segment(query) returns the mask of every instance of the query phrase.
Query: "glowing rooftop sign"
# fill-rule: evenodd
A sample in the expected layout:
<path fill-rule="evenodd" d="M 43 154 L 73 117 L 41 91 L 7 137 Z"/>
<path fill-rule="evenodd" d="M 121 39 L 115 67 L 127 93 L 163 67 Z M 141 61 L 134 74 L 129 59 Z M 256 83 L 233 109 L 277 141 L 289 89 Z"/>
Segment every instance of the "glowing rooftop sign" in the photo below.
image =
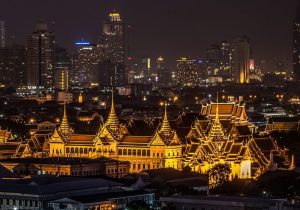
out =
<path fill-rule="evenodd" d="M 75 45 L 90 45 L 91 43 L 90 42 L 82 41 L 80 42 L 76 42 Z"/>

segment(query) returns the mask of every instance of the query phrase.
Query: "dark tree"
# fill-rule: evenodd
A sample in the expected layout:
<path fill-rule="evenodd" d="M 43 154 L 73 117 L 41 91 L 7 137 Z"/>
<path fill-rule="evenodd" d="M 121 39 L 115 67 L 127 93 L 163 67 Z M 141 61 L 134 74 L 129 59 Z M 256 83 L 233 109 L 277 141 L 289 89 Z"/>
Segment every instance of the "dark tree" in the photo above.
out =
<path fill-rule="evenodd" d="M 226 163 L 224 164 L 217 164 L 210 169 L 208 170 L 209 182 L 209 186 L 210 188 L 214 188 L 218 186 L 220 186 L 226 182 L 229 181 L 229 176 L 231 172 L 231 169 L 230 164 Z"/>

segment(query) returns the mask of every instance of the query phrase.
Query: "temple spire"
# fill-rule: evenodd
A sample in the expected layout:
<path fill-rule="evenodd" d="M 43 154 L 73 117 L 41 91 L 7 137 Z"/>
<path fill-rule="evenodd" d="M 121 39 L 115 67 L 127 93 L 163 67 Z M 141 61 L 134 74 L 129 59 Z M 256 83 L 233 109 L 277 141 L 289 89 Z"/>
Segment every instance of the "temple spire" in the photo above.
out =
<path fill-rule="evenodd" d="M 217 91 L 217 96 L 216 109 L 216 113 L 215 118 L 210 129 L 209 134 L 209 138 L 215 140 L 223 140 L 224 136 L 225 136 L 224 133 L 223 128 L 220 122 L 219 117 L 219 104 L 218 97 L 218 93 Z"/>
<path fill-rule="evenodd" d="M 60 130 L 62 134 L 66 135 L 69 134 L 69 133 L 71 129 L 69 125 L 67 117 L 66 105 L 66 101 L 65 99 L 64 106 L 64 111 L 62 121 L 60 126 L 59 129 Z"/>
<path fill-rule="evenodd" d="M 106 124 L 111 130 L 116 131 L 118 129 L 119 125 L 119 121 L 116 114 L 115 110 L 114 99 L 114 90 L 112 87 L 112 92 L 111 107 L 110 112 L 108 116 L 108 118 L 106 122 Z"/>
<path fill-rule="evenodd" d="M 165 101 L 164 114 L 164 115 L 162 123 L 160 130 L 160 132 L 161 132 L 165 135 L 170 135 L 171 129 L 168 119 L 167 114 L 167 104 Z"/>
<path fill-rule="evenodd" d="M 292 154 L 291 161 L 289 168 L 289 170 L 294 170 L 296 168 L 295 163 L 295 159 L 294 161 L 295 157 L 294 159 L 294 154 Z"/>

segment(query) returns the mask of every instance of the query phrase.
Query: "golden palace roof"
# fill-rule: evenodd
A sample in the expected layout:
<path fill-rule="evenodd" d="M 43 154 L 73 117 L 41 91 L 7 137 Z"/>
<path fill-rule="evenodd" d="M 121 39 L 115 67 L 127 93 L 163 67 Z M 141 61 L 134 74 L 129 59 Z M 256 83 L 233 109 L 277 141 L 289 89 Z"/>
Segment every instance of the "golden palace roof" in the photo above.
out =
<path fill-rule="evenodd" d="M 221 119 L 246 119 L 246 117 L 245 106 L 240 104 L 241 103 L 234 102 L 222 103 L 218 103 L 210 102 L 210 103 L 202 105 L 201 111 L 200 114 L 211 118 L 215 118 L 217 110 L 217 106 L 218 108 L 218 112 L 220 120 Z"/>

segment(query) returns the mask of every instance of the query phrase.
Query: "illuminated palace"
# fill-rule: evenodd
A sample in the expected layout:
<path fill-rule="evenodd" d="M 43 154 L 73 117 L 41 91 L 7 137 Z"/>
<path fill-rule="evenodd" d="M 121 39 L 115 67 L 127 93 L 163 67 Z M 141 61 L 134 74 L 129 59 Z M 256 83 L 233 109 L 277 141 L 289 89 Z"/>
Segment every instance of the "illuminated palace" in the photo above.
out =
<path fill-rule="evenodd" d="M 284 169 L 293 168 L 293 158 L 291 162 L 288 160 L 287 151 L 279 147 L 274 139 L 269 136 L 255 136 L 255 127 L 247 121 L 247 117 L 244 105 L 233 102 L 234 103 L 210 103 L 202 106 L 200 117 L 194 123 L 186 138 L 186 146 L 183 159 L 185 166 L 190 166 L 193 170 L 201 173 L 205 173 L 216 164 L 222 164 L 226 163 L 230 164 L 232 172 L 231 177 L 246 178 L 256 177 L 269 170 L 275 170 L 279 168 Z"/>
<path fill-rule="evenodd" d="M 120 122 L 115 111 L 114 101 L 112 96 L 112 105 L 106 121 L 100 124 L 98 131 L 92 135 L 75 133 L 68 121 L 65 103 L 63 117 L 59 128 L 54 127 L 41 136 L 38 131 L 32 135 L 30 139 L 19 141 L 13 140 L 10 131 L 0 131 L 0 158 L 15 158 L 14 162 L 21 158 L 37 158 L 46 157 L 52 159 L 58 157 L 68 159 L 85 158 L 94 160 L 101 158 L 124 163 L 128 160 L 125 172 L 136 173 L 145 170 L 170 167 L 181 170 L 184 166 L 189 166 L 192 170 L 204 174 L 215 165 L 221 163 L 229 163 L 232 171 L 231 178 L 236 177 L 245 179 L 259 176 L 266 171 L 280 169 L 294 169 L 294 159 L 290 161 L 286 149 L 279 147 L 274 139 L 267 134 L 259 135 L 255 130 L 255 126 L 248 121 L 244 105 L 235 102 L 217 103 L 212 102 L 202 105 L 201 111 L 192 121 L 191 114 L 181 114 L 174 123 L 171 129 L 167 114 L 166 104 L 162 120 L 159 124 L 155 122 L 150 125 L 146 121 L 133 121 L 125 125 Z M 176 131 L 180 132 L 180 140 Z"/>
<path fill-rule="evenodd" d="M 56 157 L 84 157 L 91 158 L 106 157 L 122 161 L 130 161 L 130 172 L 134 173 L 139 172 L 142 170 L 170 167 L 177 169 L 181 169 L 182 161 L 182 146 L 178 137 L 175 131 L 171 129 L 167 116 L 166 107 L 165 110 L 163 120 L 153 135 L 149 136 L 137 136 L 131 135 L 126 126 L 122 125 L 119 121 L 115 111 L 113 98 L 110 112 L 106 122 L 101 125 L 96 135 L 75 134 L 73 129 L 69 125 L 66 112 L 66 106 L 65 104 L 63 118 L 60 127 L 55 130 L 49 141 L 49 156 Z"/>

